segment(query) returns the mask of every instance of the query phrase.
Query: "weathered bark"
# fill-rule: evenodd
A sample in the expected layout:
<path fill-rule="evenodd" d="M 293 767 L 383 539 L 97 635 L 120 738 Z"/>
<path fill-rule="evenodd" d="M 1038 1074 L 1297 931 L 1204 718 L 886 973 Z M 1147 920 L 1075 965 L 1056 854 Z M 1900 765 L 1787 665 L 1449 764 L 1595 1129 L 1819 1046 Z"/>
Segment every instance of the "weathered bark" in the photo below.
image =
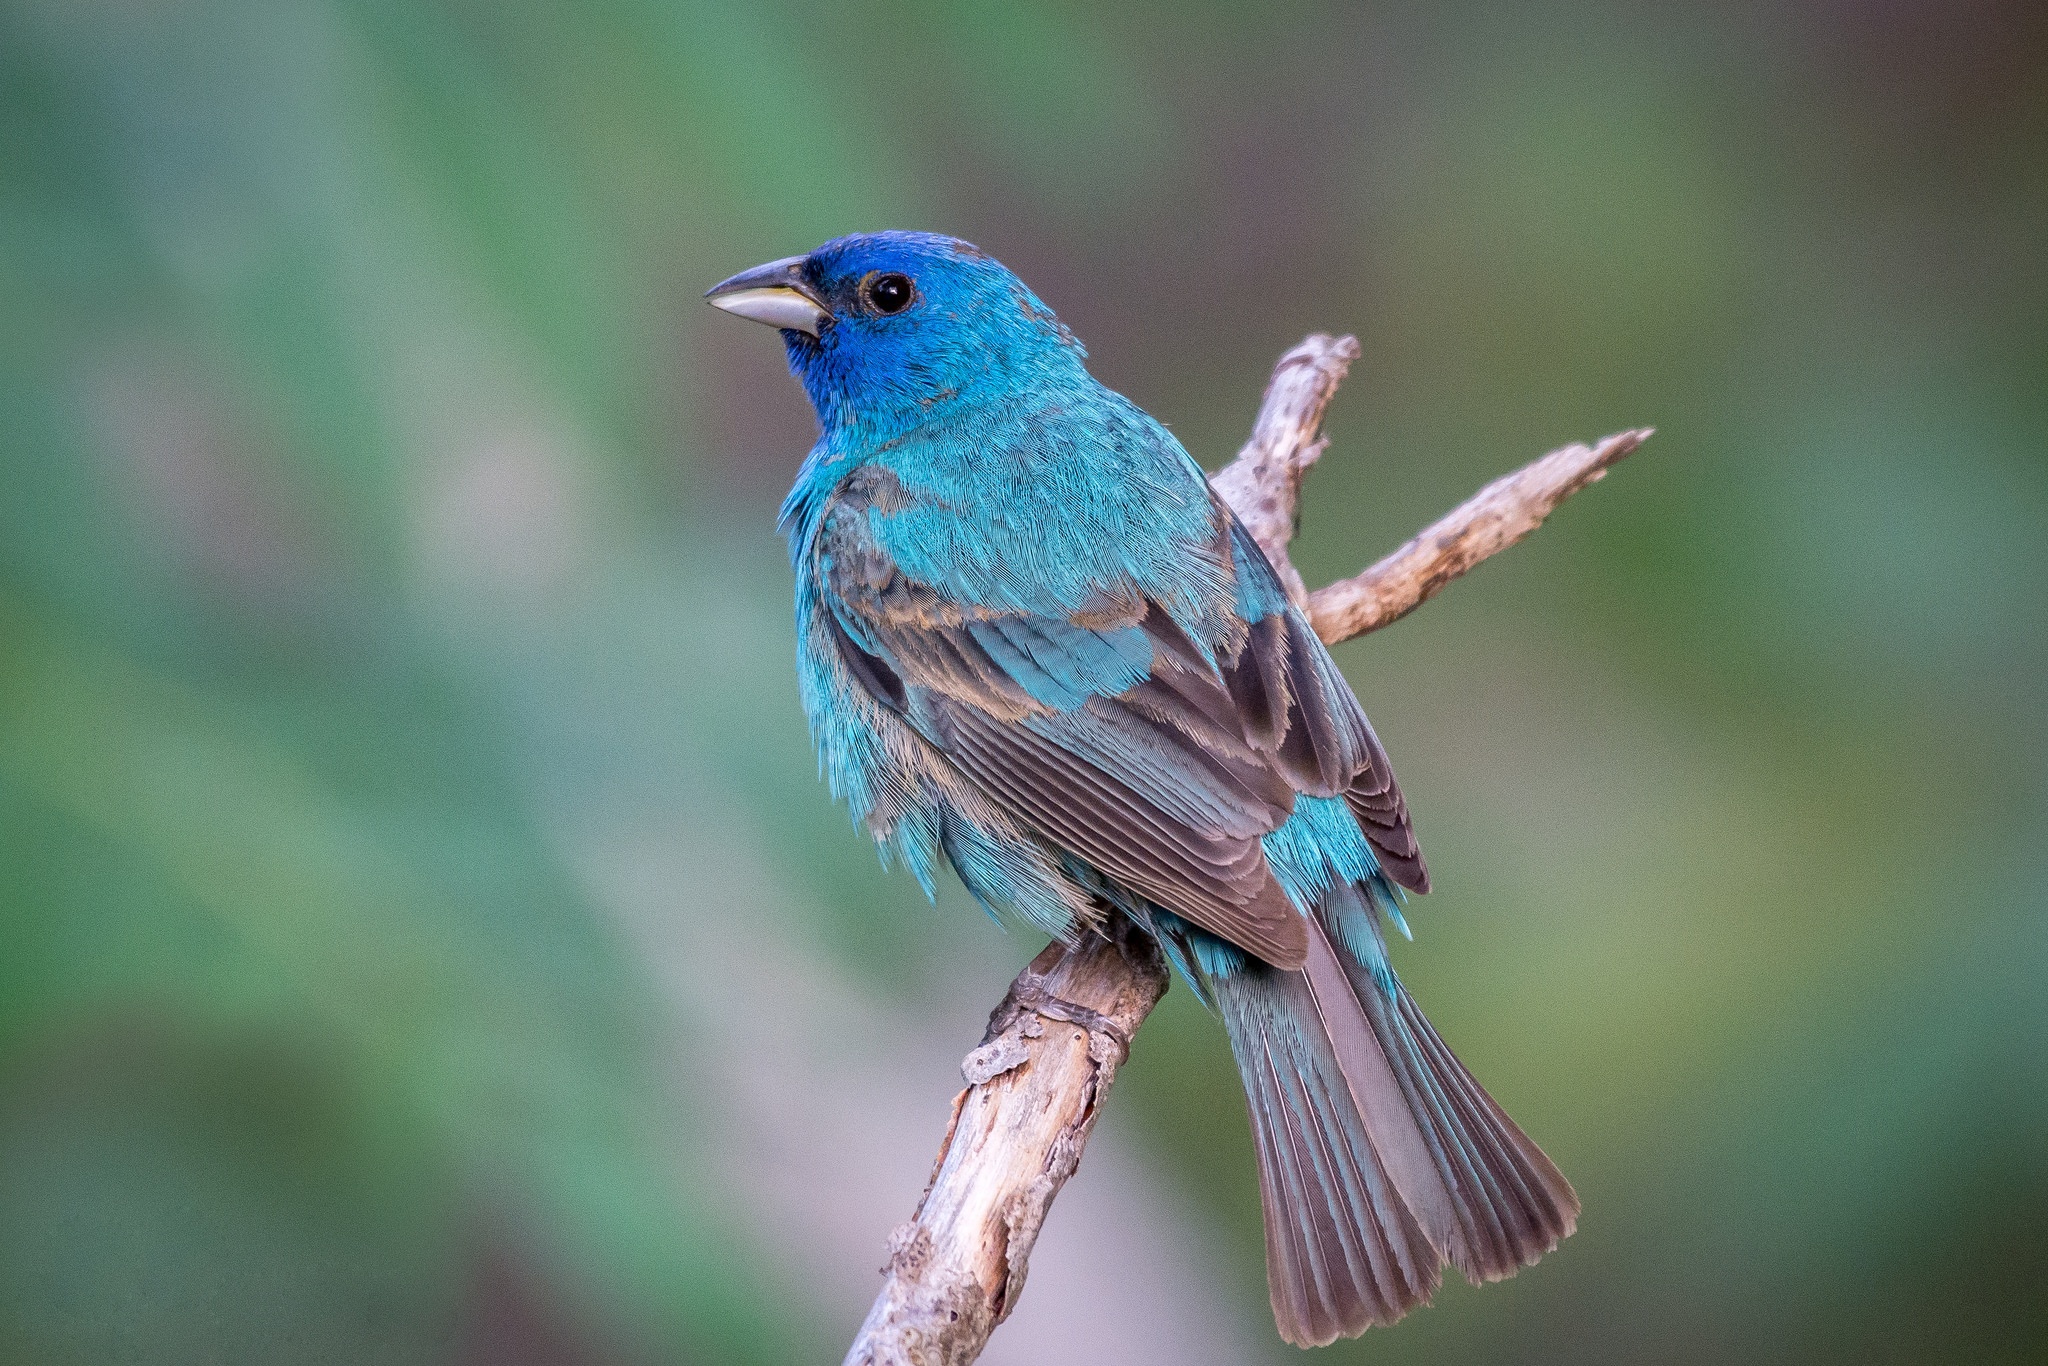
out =
<path fill-rule="evenodd" d="M 1164 993 L 1168 976 L 1151 939 L 1112 913 L 1103 933 L 1070 949 L 1054 942 L 1013 982 L 979 1046 L 962 1062 L 964 1080 L 931 1179 L 912 1219 L 890 1235 L 884 1285 L 845 1360 L 846 1366 L 967 1366 L 1018 1301 L 1041 1222 L 1062 1185 L 1073 1174 L 1132 1036 Z M 1323 641 L 1334 644 L 1396 621 L 1475 565 L 1529 535 L 1563 500 L 1596 481 L 1651 434 L 1648 428 L 1562 448 L 1487 487 L 1361 575 L 1309 593 L 1289 558 L 1302 478 L 1328 445 L 1320 433 L 1323 412 L 1360 350 L 1355 339 L 1317 334 L 1286 353 L 1275 367 L 1250 438 L 1235 460 L 1210 481 L 1256 538 Z"/>
<path fill-rule="evenodd" d="M 1329 444 L 1319 431 L 1324 411 L 1361 350 L 1355 338 L 1313 334 L 1284 354 L 1276 365 L 1248 440 L 1233 461 L 1210 478 L 1211 485 L 1229 504 L 1270 559 L 1295 605 L 1306 608 L 1310 596 L 1287 551 L 1297 527 L 1300 486 L 1306 474 Z"/>
<path fill-rule="evenodd" d="M 1408 614 L 1454 579 L 1530 534 L 1568 497 L 1604 477 L 1609 467 L 1638 448 L 1653 432 L 1646 428 L 1610 435 L 1593 446 L 1575 444 L 1556 450 L 1518 471 L 1498 479 L 1398 549 L 1357 576 L 1328 585 L 1307 597 L 1310 622 L 1324 642 L 1333 644 L 1376 630 Z"/>
<path fill-rule="evenodd" d="M 894 1366 L 898 1363 L 961 1366 L 973 1360 L 1022 1292 L 1030 1251 L 1055 1194 L 1075 1170 L 1132 1035 L 1167 989 L 1166 971 L 1154 941 L 1118 917 L 1105 937 L 1092 937 L 1071 951 L 1054 942 L 1017 978 L 992 1016 L 982 1043 L 962 1063 L 967 1088 L 959 1093 L 930 1184 L 911 1221 L 898 1227 L 890 1239 L 885 1291 L 876 1300 L 846 1361 L 854 1366 Z"/>

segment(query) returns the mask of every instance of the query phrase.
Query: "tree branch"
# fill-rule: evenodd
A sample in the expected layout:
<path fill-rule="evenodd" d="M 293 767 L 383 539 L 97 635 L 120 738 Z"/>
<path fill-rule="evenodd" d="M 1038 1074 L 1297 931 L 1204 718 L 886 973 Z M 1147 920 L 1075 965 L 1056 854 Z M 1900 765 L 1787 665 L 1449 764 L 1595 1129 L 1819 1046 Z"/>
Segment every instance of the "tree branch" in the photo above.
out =
<path fill-rule="evenodd" d="M 911 1220 L 893 1231 L 883 1286 L 845 1360 L 845 1366 L 968 1366 L 1018 1300 L 1039 1229 L 1054 1197 L 1074 1171 L 1132 1037 L 1166 990 L 1168 976 L 1151 938 L 1112 913 L 1103 932 L 1071 948 L 1053 942 L 1018 976 L 991 1018 L 982 1042 L 962 1063 L 964 1080 L 930 1182 Z M 1332 644 L 1378 629 L 1409 613 L 1458 576 L 1529 535 L 1568 497 L 1595 482 L 1652 434 L 1645 428 L 1562 448 L 1493 483 L 1362 574 L 1310 593 L 1289 559 L 1302 479 L 1328 445 L 1320 430 L 1323 412 L 1360 350 L 1355 338 L 1316 334 L 1286 353 L 1277 364 L 1246 446 L 1210 483 L 1247 526 L 1324 642 Z"/>
<path fill-rule="evenodd" d="M 1566 498 L 1605 477 L 1609 467 L 1638 448 L 1655 430 L 1643 428 L 1610 435 L 1591 447 L 1578 443 L 1556 450 L 1516 472 L 1496 480 L 1401 547 L 1355 577 L 1328 585 L 1308 596 L 1307 609 L 1312 626 L 1326 643 L 1333 644 L 1382 628 L 1408 614 L 1456 578 L 1531 534 Z"/>
<path fill-rule="evenodd" d="M 1232 507 L 1274 566 L 1296 607 L 1307 608 L 1310 596 L 1287 551 L 1297 528 L 1300 485 L 1309 468 L 1319 459 L 1329 442 L 1320 432 L 1323 413 L 1361 349 L 1355 338 L 1313 334 L 1284 354 L 1275 365 L 1249 438 L 1233 461 L 1210 478 L 1211 486 Z"/>
<path fill-rule="evenodd" d="M 1021 973 L 991 1017 L 983 1042 L 962 1063 L 967 1088 L 960 1093 L 928 1187 L 911 1221 L 898 1227 L 890 1238 L 884 1286 L 847 1357 L 848 1366 L 963 1366 L 974 1359 L 1022 1291 L 1030 1251 L 1053 1198 L 1075 1170 L 1132 1035 L 1167 989 L 1166 970 L 1153 940 L 1117 915 L 1101 937 L 1091 936 L 1072 950 L 1054 941 Z"/>

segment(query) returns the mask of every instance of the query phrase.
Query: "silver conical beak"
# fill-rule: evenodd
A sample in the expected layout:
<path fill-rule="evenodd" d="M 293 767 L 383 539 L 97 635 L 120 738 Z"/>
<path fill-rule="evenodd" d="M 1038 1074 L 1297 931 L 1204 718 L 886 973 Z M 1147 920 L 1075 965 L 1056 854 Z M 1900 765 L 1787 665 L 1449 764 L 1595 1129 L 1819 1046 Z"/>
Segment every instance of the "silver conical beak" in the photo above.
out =
<path fill-rule="evenodd" d="M 765 264 L 733 276 L 705 293 L 706 302 L 722 310 L 778 328 L 801 331 L 815 337 L 833 315 L 817 291 L 804 280 L 801 274 L 804 257 L 791 257 Z"/>

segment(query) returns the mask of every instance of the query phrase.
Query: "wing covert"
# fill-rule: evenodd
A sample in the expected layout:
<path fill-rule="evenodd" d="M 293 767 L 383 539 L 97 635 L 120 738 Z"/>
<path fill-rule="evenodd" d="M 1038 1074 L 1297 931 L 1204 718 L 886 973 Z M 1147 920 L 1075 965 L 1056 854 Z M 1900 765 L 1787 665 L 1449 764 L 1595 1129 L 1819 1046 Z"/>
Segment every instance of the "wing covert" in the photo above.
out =
<path fill-rule="evenodd" d="M 861 498 L 841 496 L 823 516 L 814 564 L 834 643 L 858 685 L 905 719 L 997 805 L 1115 881 L 1280 967 L 1299 967 L 1307 946 L 1301 916 L 1268 868 L 1260 840 L 1287 819 L 1297 794 L 1346 795 L 1375 849 L 1392 846 L 1383 862 L 1397 879 L 1420 863 L 1387 762 L 1346 683 L 1297 612 L 1284 608 L 1247 625 L 1231 615 L 1222 639 L 1200 642 L 1157 603 L 1131 592 L 1106 591 L 1064 618 L 986 607 L 905 575 L 873 538 Z M 1218 552 L 1244 557 L 1230 539 L 1248 539 L 1219 504 Z M 1253 573 L 1272 571 L 1260 556 Z"/>

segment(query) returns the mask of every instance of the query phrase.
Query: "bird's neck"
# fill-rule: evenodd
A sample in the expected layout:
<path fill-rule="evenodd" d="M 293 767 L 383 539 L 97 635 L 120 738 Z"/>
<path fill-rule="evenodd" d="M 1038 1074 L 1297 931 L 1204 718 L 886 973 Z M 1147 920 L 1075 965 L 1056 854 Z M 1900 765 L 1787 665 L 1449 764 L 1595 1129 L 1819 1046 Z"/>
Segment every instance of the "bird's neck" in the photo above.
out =
<path fill-rule="evenodd" d="M 830 346 L 797 332 L 784 332 L 791 369 L 802 384 L 818 415 L 825 441 L 848 451 L 877 448 L 933 423 L 958 423 L 983 407 L 1009 407 L 1020 397 L 1056 393 L 1096 383 L 1082 365 L 1080 349 L 1046 335 L 983 329 L 954 343 L 901 352 L 874 346 Z"/>

